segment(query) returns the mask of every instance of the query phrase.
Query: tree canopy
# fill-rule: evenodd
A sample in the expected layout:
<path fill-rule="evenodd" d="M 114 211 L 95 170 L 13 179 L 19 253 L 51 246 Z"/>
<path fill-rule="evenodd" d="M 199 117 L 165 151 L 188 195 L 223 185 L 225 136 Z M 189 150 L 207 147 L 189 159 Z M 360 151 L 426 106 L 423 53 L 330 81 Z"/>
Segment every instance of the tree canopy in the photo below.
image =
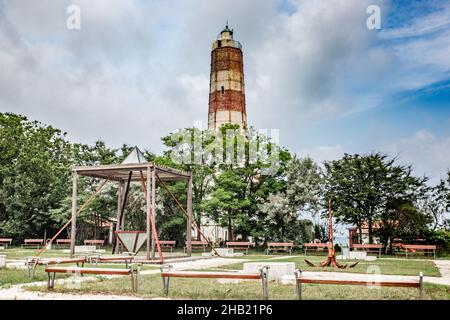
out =
<path fill-rule="evenodd" d="M 308 242 L 315 238 L 326 241 L 327 235 L 322 224 L 313 225 L 307 216 L 318 216 L 327 210 L 325 203 L 331 198 L 333 213 L 337 223 L 355 225 L 360 228 L 366 223 L 369 227 L 369 242 L 376 236 L 388 247 L 394 238 L 415 239 L 425 237 L 450 244 L 448 234 L 450 203 L 450 176 L 431 187 L 426 177 L 415 177 L 411 165 L 400 165 L 395 157 L 380 153 L 345 155 L 340 159 L 319 164 L 310 158 L 301 158 L 274 143 L 268 136 L 259 134 L 252 128 L 245 131 L 234 125 L 226 125 L 214 132 L 192 128 L 184 129 L 161 138 L 167 150 L 158 156 L 145 149 L 146 160 L 193 172 L 193 214 L 198 225 L 210 221 L 228 229 L 229 239 L 252 237 L 263 241 L 270 240 Z M 0 113 L 0 236 L 12 236 L 18 240 L 28 237 L 42 237 L 45 232 L 53 233 L 70 218 L 71 202 L 71 166 L 120 163 L 133 147 L 126 145 L 112 149 L 100 140 L 91 145 L 71 142 L 61 130 L 12 113 Z M 161 237 L 182 242 L 186 231 L 186 220 L 180 209 L 175 206 L 166 191 L 161 188 L 157 192 L 156 220 Z M 117 207 L 117 186 L 109 185 L 94 199 L 79 217 L 88 223 L 94 218 L 115 218 Z M 145 228 L 145 207 L 140 186 L 131 186 L 126 208 L 126 229 L 141 229 Z M 99 184 L 97 179 L 81 177 L 79 181 L 79 202 L 86 200 Z M 167 187 L 183 204 L 186 200 L 186 181 L 168 182 Z"/>

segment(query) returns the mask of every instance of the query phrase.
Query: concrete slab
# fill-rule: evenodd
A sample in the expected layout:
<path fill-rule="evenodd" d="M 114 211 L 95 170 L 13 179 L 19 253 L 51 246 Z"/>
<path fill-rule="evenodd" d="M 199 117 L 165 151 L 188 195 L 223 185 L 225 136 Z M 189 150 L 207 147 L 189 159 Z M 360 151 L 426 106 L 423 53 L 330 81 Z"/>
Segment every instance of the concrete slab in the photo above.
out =
<path fill-rule="evenodd" d="M 268 274 L 268 281 L 281 281 L 283 276 L 288 275 L 293 275 L 295 271 L 295 262 L 248 262 L 244 264 L 243 271 L 250 273 L 258 273 L 260 268 L 267 266 L 269 267 Z"/>
<path fill-rule="evenodd" d="M 2 268 L 6 267 L 6 255 L 0 255 L 0 268 Z"/>
<path fill-rule="evenodd" d="M 232 248 L 216 248 L 217 254 L 221 256 L 222 257 L 233 257 L 234 255 L 234 249 Z M 215 254 L 215 252 L 213 251 L 210 252 L 213 254 Z"/>

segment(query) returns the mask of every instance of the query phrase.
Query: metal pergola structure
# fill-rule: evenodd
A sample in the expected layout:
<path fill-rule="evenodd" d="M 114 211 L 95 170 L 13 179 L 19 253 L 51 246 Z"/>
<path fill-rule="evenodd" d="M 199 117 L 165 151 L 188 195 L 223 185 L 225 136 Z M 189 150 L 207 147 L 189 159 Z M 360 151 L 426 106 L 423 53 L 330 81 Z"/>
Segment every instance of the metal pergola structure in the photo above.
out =
<path fill-rule="evenodd" d="M 156 227 L 154 221 L 154 214 L 156 205 L 155 200 L 156 185 L 157 181 L 165 188 L 174 199 L 180 208 L 187 217 L 186 244 L 186 252 L 189 257 L 192 253 L 192 227 L 193 223 L 192 212 L 192 173 L 157 165 L 153 163 L 146 162 L 144 163 L 128 163 L 108 165 L 88 166 L 76 166 L 72 168 L 72 181 L 73 185 L 72 194 L 71 242 L 70 247 L 70 254 L 72 258 L 75 254 L 76 226 L 76 220 L 78 212 L 82 209 L 78 210 L 77 201 L 78 190 L 77 190 L 78 176 L 83 176 L 105 180 L 98 190 L 108 181 L 113 181 L 119 184 L 116 231 L 120 231 L 123 211 L 122 205 L 124 204 L 123 197 L 127 197 L 124 194 L 125 184 L 131 182 L 141 182 L 145 194 L 146 204 L 146 233 L 147 237 L 146 242 L 146 255 L 147 259 L 151 259 L 152 251 L 152 238 L 158 242 Z M 185 210 L 171 192 L 167 188 L 165 182 L 184 180 L 188 181 L 187 190 L 187 205 Z M 161 260 L 163 259 L 159 248 Z"/>

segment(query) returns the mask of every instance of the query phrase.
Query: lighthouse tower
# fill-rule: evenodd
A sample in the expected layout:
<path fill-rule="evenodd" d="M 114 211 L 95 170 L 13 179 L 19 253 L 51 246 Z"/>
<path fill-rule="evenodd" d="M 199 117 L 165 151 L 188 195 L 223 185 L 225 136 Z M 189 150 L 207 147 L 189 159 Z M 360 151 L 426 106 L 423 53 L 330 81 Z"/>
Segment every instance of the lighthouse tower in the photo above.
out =
<path fill-rule="evenodd" d="M 247 125 L 245 101 L 245 94 L 243 66 L 243 56 L 241 44 L 237 41 L 233 39 L 233 30 L 228 28 L 228 22 L 226 26 L 221 32 L 217 39 L 213 42 L 211 56 L 210 90 L 209 95 L 208 129 L 218 129 L 224 124 L 230 123 L 239 125 L 242 129 L 246 129 Z"/>

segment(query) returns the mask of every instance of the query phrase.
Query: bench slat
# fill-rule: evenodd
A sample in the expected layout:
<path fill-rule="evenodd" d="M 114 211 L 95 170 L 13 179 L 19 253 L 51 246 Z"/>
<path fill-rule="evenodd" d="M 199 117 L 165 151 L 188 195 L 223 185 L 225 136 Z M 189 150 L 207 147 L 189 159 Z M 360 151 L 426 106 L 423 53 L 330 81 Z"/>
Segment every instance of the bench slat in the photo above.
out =
<path fill-rule="evenodd" d="M 280 247 L 288 247 L 293 246 L 293 243 L 267 243 L 267 246 Z"/>
<path fill-rule="evenodd" d="M 26 239 L 25 238 L 24 243 L 43 243 L 44 240 L 42 239 Z"/>
<path fill-rule="evenodd" d="M 325 284 L 348 285 L 370 285 L 371 281 L 353 280 L 330 279 L 320 278 L 322 279 L 314 278 L 306 278 L 302 277 L 297 279 L 297 281 L 302 283 L 321 284 Z M 419 288 L 421 283 L 417 282 L 387 281 L 377 281 L 372 284 L 376 287 L 376 285 L 390 287 L 415 287 Z"/>
<path fill-rule="evenodd" d="M 321 248 L 328 247 L 328 244 L 326 243 L 304 243 L 303 246 L 306 247 L 310 247 Z"/>
<path fill-rule="evenodd" d="M 71 243 L 71 239 L 56 239 L 56 243 L 58 244 L 59 243 Z"/>
<path fill-rule="evenodd" d="M 411 249 L 422 250 L 420 249 L 427 250 L 434 250 L 436 249 L 436 245 L 405 245 L 405 244 L 401 246 L 406 249 Z"/>
<path fill-rule="evenodd" d="M 173 277 L 196 278 L 212 278 L 233 279 L 261 279 L 261 274 L 243 273 L 229 273 L 195 272 L 162 272 L 161 275 L 163 277 Z"/>
<path fill-rule="evenodd" d="M 89 274 L 112 275 L 129 275 L 132 271 L 131 269 L 127 269 L 107 268 L 88 268 L 72 267 L 68 268 L 62 267 L 50 267 L 45 269 L 45 272 L 52 273 L 70 273 Z"/>
<path fill-rule="evenodd" d="M 84 258 L 70 258 L 66 259 L 37 259 L 39 260 L 34 259 L 30 259 L 29 262 L 33 263 L 37 263 L 38 265 L 53 264 L 60 264 L 73 263 L 77 263 L 86 262 L 86 259 Z"/>
<path fill-rule="evenodd" d="M 352 247 L 355 248 L 374 248 L 379 249 L 383 247 L 381 244 L 353 244 Z"/>
<path fill-rule="evenodd" d="M 130 256 L 128 257 L 101 257 L 95 258 L 99 261 L 130 261 L 134 260 L 134 257 Z"/>
<path fill-rule="evenodd" d="M 159 241 L 160 245 L 175 245 L 176 243 L 176 241 L 172 241 L 164 240 L 163 241 Z"/>

